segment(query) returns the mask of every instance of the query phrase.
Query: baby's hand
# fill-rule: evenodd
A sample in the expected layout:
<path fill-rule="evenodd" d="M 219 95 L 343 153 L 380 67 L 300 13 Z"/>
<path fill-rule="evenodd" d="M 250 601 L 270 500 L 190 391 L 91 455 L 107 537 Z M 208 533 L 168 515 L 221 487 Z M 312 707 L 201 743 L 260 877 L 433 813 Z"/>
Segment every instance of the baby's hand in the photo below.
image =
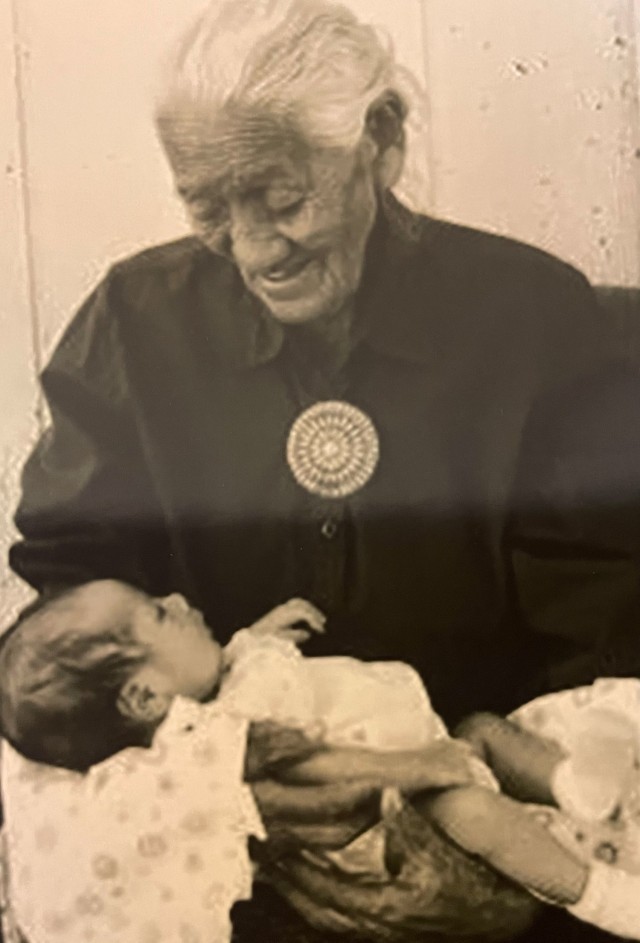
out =
<path fill-rule="evenodd" d="M 317 608 L 307 601 L 298 598 L 294 598 L 275 608 L 249 627 L 249 631 L 257 635 L 271 635 L 300 644 L 308 639 L 313 632 L 323 633 L 325 629 L 325 617 Z M 308 628 L 301 628 L 299 623 L 304 623 Z"/>

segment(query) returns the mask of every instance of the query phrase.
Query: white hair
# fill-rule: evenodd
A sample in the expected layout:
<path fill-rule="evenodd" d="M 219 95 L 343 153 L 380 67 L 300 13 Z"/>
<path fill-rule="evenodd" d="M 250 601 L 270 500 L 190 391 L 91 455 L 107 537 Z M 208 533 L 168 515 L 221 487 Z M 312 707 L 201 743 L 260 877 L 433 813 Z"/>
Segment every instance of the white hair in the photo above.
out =
<path fill-rule="evenodd" d="M 349 8 L 326 0 L 213 0 L 181 37 L 167 59 L 156 105 L 156 118 L 161 135 L 171 132 L 172 125 L 179 124 L 181 112 L 195 107 L 213 115 L 228 107 L 250 108 L 285 117 L 294 122 L 312 146 L 352 149 L 360 141 L 369 107 L 390 89 L 397 95 L 407 113 L 406 128 L 410 156 L 412 140 L 421 130 L 424 114 L 423 97 L 415 77 L 396 62 L 392 41 L 375 27 L 361 23 Z M 424 174 L 417 173 L 409 158 L 397 192 L 416 208 L 421 201 L 411 188 Z"/>

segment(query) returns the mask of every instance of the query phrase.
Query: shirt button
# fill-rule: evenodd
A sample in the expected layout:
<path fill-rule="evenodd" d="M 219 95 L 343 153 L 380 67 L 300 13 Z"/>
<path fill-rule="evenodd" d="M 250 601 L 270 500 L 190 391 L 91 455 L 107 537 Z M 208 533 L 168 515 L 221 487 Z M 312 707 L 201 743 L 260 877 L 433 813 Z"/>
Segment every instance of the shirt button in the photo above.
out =
<path fill-rule="evenodd" d="M 326 519 L 323 523 L 321 527 L 321 531 L 322 535 L 325 539 L 329 540 L 333 539 L 336 535 L 338 530 L 338 525 L 335 520 L 330 519 Z"/>

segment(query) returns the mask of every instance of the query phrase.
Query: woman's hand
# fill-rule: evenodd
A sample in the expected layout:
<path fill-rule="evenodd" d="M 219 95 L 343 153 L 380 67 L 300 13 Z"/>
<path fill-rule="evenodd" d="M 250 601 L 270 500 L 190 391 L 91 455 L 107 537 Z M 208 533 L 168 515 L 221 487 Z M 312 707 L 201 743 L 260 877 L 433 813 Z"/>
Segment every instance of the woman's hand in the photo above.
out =
<path fill-rule="evenodd" d="M 391 939 L 512 939 L 528 927 L 541 906 L 525 891 L 516 887 L 476 859 L 459 849 L 431 823 L 415 812 L 400 816 L 390 824 L 402 848 L 419 852 L 410 856 L 399 880 L 370 883 L 355 881 L 351 875 L 342 873 L 336 868 L 327 869 L 303 856 L 275 856 L 267 866 L 268 880 L 289 903 L 315 927 L 336 933 L 348 931 L 359 939 L 379 939 L 382 931 Z"/>
<path fill-rule="evenodd" d="M 245 780 L 250 784 L 270 838 L 282 843 L 334 848 L 343 846 L 374 822 L 379 817 L 379 789 L 370 782 L 353 782 L 337 773 L 323 782 L 313 781 L 304 771 L 304 763 L 329 751 L 313 732 L 284 727 L 271 722 L 259 722 L 250 726 L 245 764 Z M 297 776 L 292 771 L 298 767 L 300 771 Z M 285 781 L 291 771 L 291 782 Z"/>
<path fill-rule="evenodd" d="M 331 849 L 343 847 L 380 819 L 380 794 L 378 789 L 367 783 L 341 782 L 329 785 L 302 786 L 285 784 L 272 780 L 264 780 L 250 784 L 270 840 L 281 844 Z"/>
<path fill-rule="evenodd" d="M 317 608 L 307 601 L 299 598 L 294 598 L 275 608 L 249 627 L 248 631 L 257 635 L 271 635 L 289 640 L 299 644 L 307 640 L 313 632 L 321 633 L 325 631 L 325 616 Z"/>
<path fill-rule="evenodd" d="M 325 746 L 320 738 L 321 728 L 317 731 L 283 726 L 270 721 L 252 723 L 249 728 L 244 773 L 245 781 L 250 782 L 272 776 L 282 767 L 302 762 L 324 750 Z"/>
<path fill-rule="evenodd" d="M 449 740 L 436 743 L 423 750 L 385 753 L 357 748 L 327 747 L 300 731 L 290 730 L 267 723 L 253 725 L 251 738 L 253 754 L 247 758 L 247 775 L 270 838 L 286 842 L 329 848 L 341 847 L 380 818 L 380 792 L 386 787 L 396 787 L 406 795 L 426 790 L 465 785 L 474 782 L 472 766 L 474 753 L 467 744 Z"/>
<path fill-rule="evenodd" d="M 380 790 L 386 787 L 395 787 L 408 794 L 428 789 L 438 789 L 466 785 L 475 782 L 473 766 L 475 754 L 470 745 L 462 741 L 443 740 L 421 750 L 382 752 L 359 748 L 341 747 L 328 747 L 282 769 L 278 777 L 282 782 L 307 786 L 324 784 L 329 785 L 342 782 L 367 784 Z"/>

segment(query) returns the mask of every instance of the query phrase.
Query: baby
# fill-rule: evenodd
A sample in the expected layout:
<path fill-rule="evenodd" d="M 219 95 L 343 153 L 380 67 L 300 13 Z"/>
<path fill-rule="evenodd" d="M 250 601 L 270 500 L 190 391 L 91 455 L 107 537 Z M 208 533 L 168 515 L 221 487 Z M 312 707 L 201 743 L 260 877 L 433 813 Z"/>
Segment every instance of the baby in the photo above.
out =
<path fill-rule="evenodd" d="M 323 631 L 324 617 L 309 603 L 294 599 L 236 635 L 223 650 L 199 614 L 178 594 L 158 600 L 116 581 L 99 581 L 71 590 L 37 608 L 6 634 L 0 652 L 0 716 L 4 738 L 2 770 L 12 909 L 28 943 L 49 943 L 56 932 L 68 942 L 115 937 L 124 943 L 149 938 L 222 942 L 230 937 L 229 911 L 235 901 L 251 896 L 253 872 L 247 853 L 248 836 L 266 837 L 251 791 L 243 784 L 248 722 L 267 720 L 313 732 L 321 719 L 326 748 L 288 772 L 307 783 L 361 782 L 363 794 L 396 786 L 407 792 L 471 780 L 468 748 L 450 741 L 415 672 L 405 664 L 365 664 L 349 658 L 303 659 L 296 646 L 311 631 Z M 337 852 L 307 854 L 350 875 L 387 878 L 385 828 L 380 824 Z M 386 805 L 399 800 L 399 793 L 387 792 Z M 50 879 L 55 872 L 64 872 L 63 882 Z"/>
<path fill-rule="evenodd" d="M 229 907 L 249 894 L 252 874 L 246 852 L 248 836 L 266 837 L 250 793 L 242 784 L 248 721 L 268 720 L 309 729 L 321 722 L 328 748 L 291 768 L 292 780 L 329 784 L 343 778 L 382 788 L 382 820 L 341 850 L 306 854 L 350 874 L 394 882 L 413 850 L 386 841 L 393 818 L 408 802 L 419 815 L 430 819 L 463 848 L 534 893 L 609 931 L 640 939 L 639 876 L 620 869 L 617 861 L 593 861 L 592 847 L 585 853 L 573 825 L 577 807 L 585 831 L 626 814 L 636 758 L 624 757 L 604 805 L 580 788 L 581 767 L 570 759 L 571 747 L 484 714 L 469 720 L 461 731 L 488 766 L 471 756 L 469 748 L 450 740 L 413 669 L 398 663 L 364 663 L 348 658 L 303 659 L 295 646 L 312 630 L 323 631 L 324 619 L 311 604 L 296 599 L 276 609 L 221 648 L 199 614 L 177 595 L 157 600 L 115 581 L 100 581 L 70 591 L 40 608 L 9 632 L 0 652 L 2 731 L 15 750 L 2 755 L 11 873 L 23 862 L 42 859 L 42 848 L 28 848 L 10 804 L 22 758 L 89 772 L 92 802 L 83 841 L 74 845 L 70 834 L 83 831 L 69 819 L 56 834 L 56 843 L 66 843 L 65 886 L 69 891 L 34 893 L 33 873 L 27 889 L 12 885 L 12 899 L 22 931 L 30 943 L 48 942 L 54 925 L 68 942 L 116 932 L 122 941 L 144 938 L 143 915 L 159 910 L 164 938 L 174 919 L 176 939 L 229 939 Z M 57 783 L 68 777 L 61 794 L 70 815 L 75 803 L 67 797 L 87 778 L 60 771 Z M 92 870 L 103 882 L 120 878 L 107 898 L 86 881 Z M 183 886 L 176 879 L 176 858 L 192 864 Z M 550 803 L 544 822 L 523 802 Z M 551 804 L 565 804 L 574 817 L 551 814 Z M 512 797 L 498 793 L 489 766 Z M 96 822 L 106 825 L 96 847 Z M 42 771 L 31 770 L 37 784 Z M 526 707 L 519 719 L 527 726 Z"/>

